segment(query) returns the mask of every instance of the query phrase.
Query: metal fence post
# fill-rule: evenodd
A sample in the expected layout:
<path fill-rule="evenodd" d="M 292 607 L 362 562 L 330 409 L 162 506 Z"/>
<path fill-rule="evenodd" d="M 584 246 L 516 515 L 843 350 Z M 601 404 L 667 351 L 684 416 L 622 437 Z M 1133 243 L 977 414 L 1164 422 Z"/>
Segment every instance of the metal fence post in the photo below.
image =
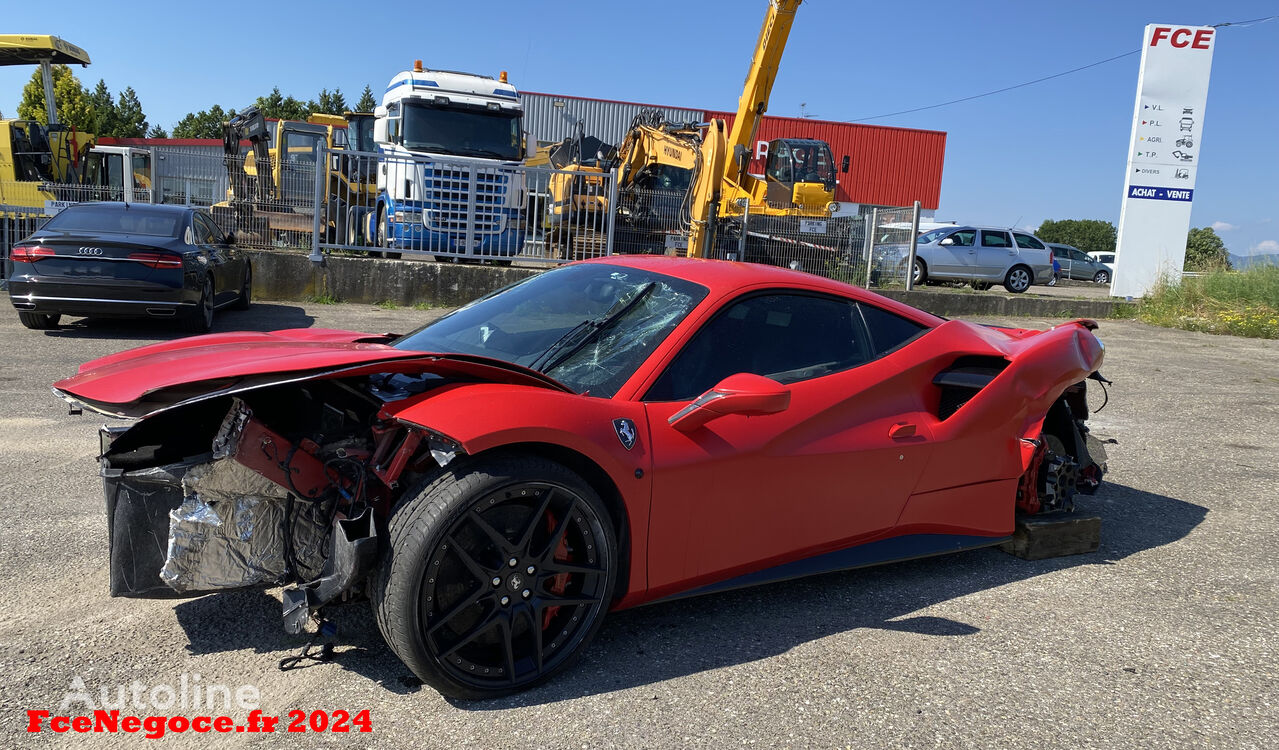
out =
<path fill-rule="evenodd" d="M 739 203 L 743 210 L 742 217 L 741 232 L 739 237 L 738 246 L 737 257 L 731 260 L 744 261 L 749 225 L 750 205 L 748 200 L 743 200 Z"/>
<path fill-rule="evenodd" d="M 326 199 L 327 177 L 327 155 L 325 144 L 317 141 L 315 148 L 315 187 L 313 209 L 313 232 L 311 248 L 309 259 L 312 263 L 323 263 L 323 257 L 320 245 L 322 238 L 322 221 Z"/>
<path fill-rule="evenodd" d="M 878 221 L 878 208 L 873 208 L 869 218 L 870 223 L 867 231 L 866 256 L 867 267 L 866 272 L 866 280 L 865 287 L 870 289 L 871 283 L 872 270 L 874 261 L 874 250 Z"/>
<path fill-rule="evenodd" d="M 913 270 L 916 258 L 917 244 L 917 240 L 921 203 L 917 200 L 913 202 L 912 217 L 912 222 L 909 249 L 908 263 L 906 270 L 906 278 L 905 287 L 907 291 L 913 290 Z"/>
<path fill-rule="evenodd" d="M 478 186 L 477 172 L 479 167 L 471 165 L 467 167 L 468 173 L 468 188 L 466 214 L 465 246 L 463 250 L 463 255 L 478 255 L 478 249 L 475 234 L 476 210 L 476 202 Z M 421 197 L 425 200 L 425 196 Z"/>
<path fill-rule="evenodd" d="M 605 218 L 607 227 L 605 255 L 613 255 L 614 239 L 618 198 L 618 171 L 615 166 L 610 173 L 607 210 Z"/>

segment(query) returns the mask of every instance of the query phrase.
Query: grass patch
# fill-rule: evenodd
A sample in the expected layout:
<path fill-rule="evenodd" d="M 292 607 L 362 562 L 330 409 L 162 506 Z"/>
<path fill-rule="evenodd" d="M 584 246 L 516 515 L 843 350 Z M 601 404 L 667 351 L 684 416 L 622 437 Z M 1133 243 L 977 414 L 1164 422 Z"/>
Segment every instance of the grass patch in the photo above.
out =
<path fill-rule="evenodd" d="M 1140 302 L 1137 316 L 1145 322 L 1166 327 L 1211 333 L 1270 339 L 1279 339 L 1279 266 L 1267 265 L 1240 272 L 1216 271 L 1200 277 L 1183 278 L 1178 282 L 1164 280 Z"/>
<path fill-rule="evenodd" d="M 427 302 L 416 302 L 411 307 L 412 309 L 418 311 L 428 311 L 433 309 L 438 306 Z"/>
<path fill-rule="evenodd" d="M 384 300 L 374 304 L 375 307 L 382 310 L 395 310 L 399 308 L 399 305 L 395 302 L 391 300 Z"/>
<path fill-rule="evenodd" d="M 338 297 L 328 292 L 323 293 L 307 295 L 304 299 L 306 303 L 327 305 L 338 304 L 342 301 Z"/>

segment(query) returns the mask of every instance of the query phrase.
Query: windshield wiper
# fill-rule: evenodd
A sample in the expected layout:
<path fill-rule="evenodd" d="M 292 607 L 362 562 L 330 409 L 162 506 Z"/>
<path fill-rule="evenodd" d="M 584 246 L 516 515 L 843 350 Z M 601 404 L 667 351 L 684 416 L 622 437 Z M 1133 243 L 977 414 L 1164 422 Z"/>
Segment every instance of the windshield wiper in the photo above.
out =
<path fill-rule="evenodd" d="M 656 287 L 657 282 L 648 282 L 618 308 L 597 319 L 583 321 L 571 328 L 534 361 L 529 365 L 530 369 L 548 373 L 556 367 L 569 359 L 632 309 Z"/>

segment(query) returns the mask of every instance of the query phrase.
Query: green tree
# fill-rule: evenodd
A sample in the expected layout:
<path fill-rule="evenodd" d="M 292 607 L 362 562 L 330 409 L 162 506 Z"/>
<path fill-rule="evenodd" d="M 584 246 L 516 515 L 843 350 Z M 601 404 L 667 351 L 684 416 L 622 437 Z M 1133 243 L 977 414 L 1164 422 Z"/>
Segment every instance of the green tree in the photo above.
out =
<path fill-rule="evenodd" d="M 1114 225 L 1107 221 L 1097 220 L 1045 220 L 1035 233 L 1042 241 L 1070 245 L 1086 253 L 1095 252 L 1115 252 L 1117 231 Z"/>
<path fill-rule="evenodd" d="M 278 87 L 275 87 L 267 97 L 259 97 L 254 104 L 264 117 L 285 120 L 305 120 L 309 113 L 309 103 L 300 101 L 291 96 L 286 97 L 282 95 Z"/>
<path fill-rule="evenodd" d="M 140 138 L 146 135 L 148 124 L 140 102 L 131 86 L 127 86 L 119 95 L 114 109 L 115 123 L 114 132 L 109 134 L 117 137 L 132 138 Z"/>
<path fill-rule="evenodd" d="M 55 65 L 52 70 L 57 115 L 60 123 L 91 134 L 96 124 L 96 116 L 88 93 L 67 65 Z M 36 120 L 42 124 L 47 124 L 47 118 L 42 73 L 37 69 L 24 87 L 21 101 L 18 107 L 19 118 Z"/>
<path fill-rule="evenodd" d="M 368 84 L 364 88 L 360 98 L 357 103 L 355 111 L 366 113 L 372 113 L 378 104 Z"/>
<path fill-rule="evenodd" d="M 197 113 L 188 113 L 173 127 L 172 138 L 191 138 L 220 139 L 222 135 L 222 124 L 230 118 L 235 112 L 233 108 L 224 109 L 215 104 L 210 109 L 201 111 Z"/>
<path fill-rule="evenodd" d="M 115 134 L 117 116 L 115 102 L 104 80 L 100 79 L 95 88 L 89 95 L 89 100 L 95 114 L 95 123 L 92 129 L 93 133 L 100 136 L 110 136 Z"/>
<path fill-rule="evenodd" d="M 331 93 L 326 89 L 322 89 L 317 100 L 308 103 L 311 112 L 334 114 L 341 115 L 348 109 L 343 95 L 339 88 Z"/>
<path fill-rule="evenodd" d="M 162 127 L 158 125 L 152 125 L 147 132 L 147 138 L 168 138 L 168 132 Z"/>
<path fill-rule="evenodd" d="M 1230 270 L 1231 266 L 1227 249 L 1223 241 L 1210 226 L 1202 228 L 1191 228 L 1188 233 L 1186 247 L 1184 269 L 1194 271 Z"/>

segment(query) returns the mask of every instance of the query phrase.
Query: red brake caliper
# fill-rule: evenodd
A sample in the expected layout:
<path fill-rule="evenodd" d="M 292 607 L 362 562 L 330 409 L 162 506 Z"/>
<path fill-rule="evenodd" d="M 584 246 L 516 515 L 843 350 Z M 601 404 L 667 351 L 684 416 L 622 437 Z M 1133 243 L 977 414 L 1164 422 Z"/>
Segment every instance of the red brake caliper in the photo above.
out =
<path fill-rule="evenodd" d="M 571 573 L 561 573 L 554 576 L 549 587 L 550 592 L 557 595 L 562 595 L 566 590 Z M 570 559 L 566 533 L 561 538 L 554 555 L 554 559 L 565 563 Z M 543 618 L 543 629 L 548 628 L 553 618 L 558 612 L 559 606 L 551 606 L 545 610 Z M 550 533 L 554 530 L 553 519 L 548 513 L 547 522 L 547 532 Z M 566 524 L 569 519 L 565 519 Z"/>

